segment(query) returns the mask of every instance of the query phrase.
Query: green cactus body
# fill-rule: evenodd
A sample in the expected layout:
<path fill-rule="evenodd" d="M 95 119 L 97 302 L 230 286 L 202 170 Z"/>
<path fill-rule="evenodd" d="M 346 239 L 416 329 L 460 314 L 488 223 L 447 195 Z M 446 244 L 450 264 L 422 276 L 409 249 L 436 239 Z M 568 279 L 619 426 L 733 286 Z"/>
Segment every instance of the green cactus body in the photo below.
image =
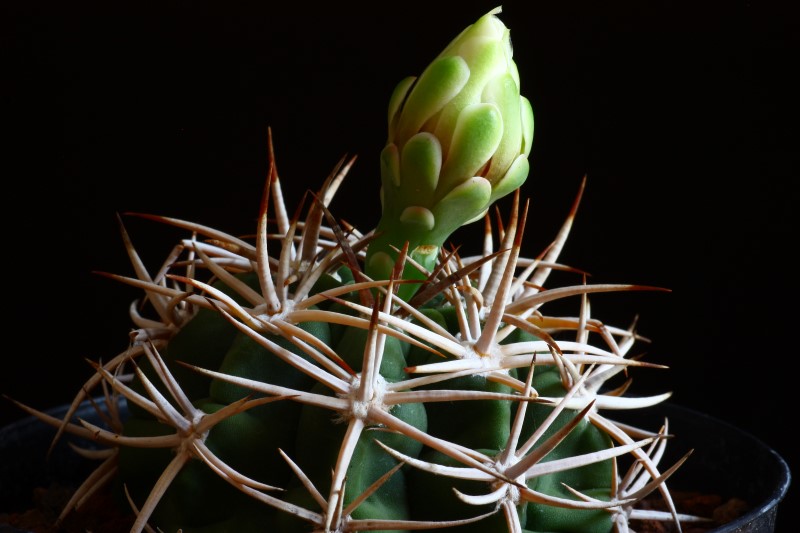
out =
<path fill-rule="evenodd" d="M 242 474 L 269 484 L 287 487 L 285 501 L 307 506 L 313 501 L 276 452 L 280 447 L 319 488 L 328 483 L 347 428 L 340 415 L 314 405 L 281 401 L 255 407 L 225 420 L 211 430 L 206 443 L 223 460 Z M 487 482 L 456 480 L 404 466 L 352 512 L 352 519 L 379 519 L 441 521 L 465 519 L 493 510 L 493 503 L 477 507 L 463 503 L 453 494 L 453 487 L 470 494 L 487 487 Z M 396 405 L 389 411 L 400 420 L 439 439 L 480 451 L 490 457 L 498 456 L 507 442 L 517 404 L 509 399 L 415 402 Z M 252 499 L 223 481 L 203 463 L 194 459 L 178 474 L 152 517 L 167 528 L 181 526 L 184 531 L 224 531 L 241 511 L 254 505 Z M 249 378 L 289 388 L 305 389 L 323 395 L 333 395 L 326 387 L 270 353 L 250 337 L 222 326 L 230 323 L 219 314 L 199 313 L 176 337 L 181 355 L 192 356 L 192 340 L 180 337 L 195 332 L 194 321 L 202 322 L 202 332 L 225 332 L 215 347 L 225 354 L 211 358 L 224 374 Z M 374 441 L 378 440 L 403 455 L 446 466 L 457 466 L 459 461 L 408 436 L 382 430 L 377 426 L 364 431 L 355 446 L 347 476 L 345 506 L 399 462 Z M 578 511 L 522 501 L 517 509 L 520 522 L 542 531 L 583 531 L 598 521 L 608 527 L 608 511 Z M 530 480 L 529 488 L 567 498 L 562 481 L 594 497 L 608 498 L 611 473 L 610 461 Z M 120 481 L 126 483 L 131 493 L 143 499 L 171 457 L 165 449 L 122 448 Z M 387 336 L 384 341 L 380 374 L 387 382 L 400 383 L 409 379 L 407 357 L 414 357 L 413 367 L 448 359 L 427 349 Z M 335 349 L 352 372 L 361 372 L 369 329 L 337 325 Z M 195 403 L 206 412 L 213 412 L 239 399 L 260 394 L 222 379 L 212 379 Z M 553 458 L 610 447 L 610 439 L 585 421 L 548 456 Z M 419 388 L 432 391 L 480 391 L 512 394 L 514 389 L 477 374 L 453 378 Z M 423 315 L 454 335 L 458 333 L 457 310 L 445 300 L 437 299 L 434 306 L 424 308 Z M 285 531 L 307 531 L 308 522 L 268 507 L 253 514 Z M 128 436 L 167 434 L 170 427 L 147 416 L 133 416 L 122 433 Z M 534 384 L 541 395 L 564 395 L 557 371 L 553 368 L 539 370 Z M 507 522 L 497 513 L 481 521 L 453 528 L 457 531 L 503 531 Z M 325 344 L 332 342 L 332 324 L 315 320 L 296 324 Z M 528 407 L 523 438 L 542 423 L 551 407 L 537 406 Z M 267 341 L 309 359 L 289 338 L 266 334 Z M 348 274 L 315 286 L 315 290 L 331 290 L 353 283 Z M 517 330 L 509 339 L 509 343 L 538 340 L 536 336 Z M 349 308 L 342 302 L 324 300 L 317 308 L 345 310 Z M 201 354 L 208 347 L 207 340 L 201 334 L 194 339 Z M 168 364 L 176 369 L 183 367 L 174 359 Z M 347 293 L 349 301 L 356 301 L 355 293 Z M 509 369 L 509 376 L 516 376 L 516 369 Z M 560 418 L 572 416 L 566 411 Z"/>
<path fill-rule="evenodd" d="M 519 258 L 526 210 L 520 208 L 518 188 L 527 177 L 533 122 L 529 101 L 521 96 L 507 28 L 496 18 L 497 8 L 463 31 L 419 77 L 403 80 L 389 102 L 389 137 L 381 158 L 384 212 L 374 234 L 346 233 L 329 219 L 323 226 L 319 203 L 312 206 L 303 224 L 287 218 L 276 174 L 267 183 L 276 207 L 273 220 L 264 203 L 253 243 L 189 221 L 148 216 L 209 240 L 188 242 L 186 261 L 172 261 L 167 269 L 171 285 L 139 271 L 139 279 L 117 278 L 145 289 L 152 317 L 132 316 L 138 327 L 129 351 L 102 366 L 84 389 L 86 394 L 103 384 L 113 397 L 125 396 L 131 414 L 107 431 L 67 421 L 66 431 L 107 443 L 110 451 L 102 469 L 113 471 L 121 505 L 138 515 L 131 531 L 142 531 L 149 525 L 168 533 L 244 531 L 403 531 L 444 528 L 454 532 L 606 532 L 632 515 L 636 502 L 663 483 L 657 462 L 659 435 L 642 431 L 631 435 L 601 414 L 602 408 L 644 407 L 667 397 L 627 399 L 603 392 L 606 382 L 637 362 L 625 356 L 639 338 L 634 331 L 608 327 L 589 315 L 588 296 L 595 292 L 654 289 L 629 285 L 577 285 L 550 289 L 546 284 L 574 219 L 574 208 L 552 245 L 536 260 Z M 445 257 L 439 250 L 455 229 L 484 215 L 493 201 L 515 191 L 514 203 L 496 244 L 488 216 L 484 254 L 477 257 Z M 580 300 L 575 316 L 549 316 L 545 307 L 550 300 L 570 297 Z M 616 480 L 619 456 L 644 472 Z M 316 196 L 326 209 L 333 195 L 328 181 Z M 398 265 L 405 244 L 409 252 L 407 265 Z"/>
<path fill-rule="evenodd" d="M 604 500 L 611 499 L 613 473 L 611 461 L 605 461 L 552 475 L 539 476 L 528 483 L 530 488 L 552 495 L 567 498 L 575 497 L 563 486 L 568 486 L 592 497 Z M 567 509 L 532 502 L 527 505 L 527 527 L 532 530 L 560 532 L 579 531 L 594 532 L 609 531 L 611 527 L 611 514 L 604 510 L 579 510 Z M 544 460 L 554 460 L 609 448 L 613 445 L 608 435 L 584 419 Z M 558 374 L 553 368 L 538 374 L 534 381 L 540 394 L 563 396 L 565 392 L 560 382 Z M 541 426 L 550 409 L 533 406 L 528 409 L 526 424 L 530 430 Z M 566 422 L 566 418 L 574 416 L 572 412 L 561 413 L 554 427 L 560 427 Z"/>

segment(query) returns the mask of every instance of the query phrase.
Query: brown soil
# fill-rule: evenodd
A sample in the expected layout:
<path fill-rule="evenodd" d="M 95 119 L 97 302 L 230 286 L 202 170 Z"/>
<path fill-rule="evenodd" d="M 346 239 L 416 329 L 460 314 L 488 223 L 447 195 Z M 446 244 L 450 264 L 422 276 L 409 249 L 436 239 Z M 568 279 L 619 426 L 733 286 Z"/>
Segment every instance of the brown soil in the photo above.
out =
<path fill-rule="evenodd" d="M 710 518 L 708 522 L 696 523 L 681 523 L 683 533 L 706 533 L 739 517 L 746 513 L 749 508 L 746 502 L 737 498 L 724 499 L 719 495 L 694 492 L 685 492 L 670 490 L 676 507 L 679 513 Z M 671 522 L 645 521 L 631 521 L 631 527 L 638 533 L 677 533 L 677 527 Z M 643 501 L 640 507 L 658 510 L 666 510 L 663 499 L 659 496 L 654 496 Z"/>
<path fill-rule="evenodd" d="M 0 526 L 6 523 L 21 530 L 36 533 L 118 533 L 129 531 L 135 519 L 131 516 L 122 516 L 117 504 L 109 493 L 101 491 L 88 500 L 80 509 L 69 514 L 61 525 L 55 525 L 56 520 L 71 496 L 71 490 L 59 485 L 53 485 L 47 488 L 34 489 L 32 507 L 24 512 L 6 514 L 0 514 Z"/>

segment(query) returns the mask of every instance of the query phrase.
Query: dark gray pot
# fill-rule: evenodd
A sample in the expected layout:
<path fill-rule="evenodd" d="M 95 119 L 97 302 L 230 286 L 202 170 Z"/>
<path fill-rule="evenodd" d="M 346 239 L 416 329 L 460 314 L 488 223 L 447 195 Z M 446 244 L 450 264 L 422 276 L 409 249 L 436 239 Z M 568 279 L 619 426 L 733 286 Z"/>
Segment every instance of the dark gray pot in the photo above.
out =
<path fill-rule="evenodd" d="M 748 513 L 733 521 L 714 530 L 714 533 L 771 533 L 775 531 L 778 507 L 788 491 L 791 479 L 789 466 L 777 452 L 760 440 L 738 428 L 723 421 L 694 410 L 666 402 L 657 406 L 639 411 L 622 412 L 614 416 L 604 413 L 610 418 L 633 423 L 640 427 L 656 431 L 660 422 L 655 416 L 667 417 L 669 421 L 669 432 L 677 437 L 667 444 L 667 452 L 661 465 L 671 465 L 693 447 L 693 453 L 668 482 L 670 488 L 719 494 L 724 498 L 737 497 L 746 501 L 752 507 Z"/>
<path fill-rule="evenodd" d="M 677 405 L 667 403 L 639 412 L 621 412 L 614 418 L 655 430 L 665 416 L 669 418 L 671 433 L 678 436 L 668 444 L 669 453 L 663 464 L 668 465 L 688 451 L 690 443 L 695 451 L 669 482 L 671 488 L 716 493 L 726 497 L 736 496 L 745 500 L 753 508 L 747 514 L 717 529 L 713 533 L 771 533 L 775 531 L 778 508 L 788 489 L 791 478 L 789 467 L 782 457 L 760 440 L 725 422 Z M 56 447 L 48 462 L 44 460 L 55 430 L 31 416 L 0 429 L 0 514 L 28 505 L 33 487 L 49 485 L 52 480 L 68 484 L 82 480 L 94 466 L 78 456 L 67 446 L 68 436 Z M 93 407 L 86 401 L 76 415 L 100 426 L 99 419 Z M 26 533 L 1 523 L 0 533 Z M 47 412 L 59 418 L 66 412 L 66 405 Z"/>

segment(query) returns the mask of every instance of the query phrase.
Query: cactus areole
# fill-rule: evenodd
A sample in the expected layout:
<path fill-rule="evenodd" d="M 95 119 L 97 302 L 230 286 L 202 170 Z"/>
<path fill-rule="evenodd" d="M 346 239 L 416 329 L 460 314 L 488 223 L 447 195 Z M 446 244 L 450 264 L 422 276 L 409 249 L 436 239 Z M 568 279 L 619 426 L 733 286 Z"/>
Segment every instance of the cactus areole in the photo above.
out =
<path fill-rule="evenodd" d="M 130 214 L 171 226 L 183 236 L 161 266 L 144 265 L 135 251 L 135 237 L 121 229 L 135 275 L 104 274 L 108 278 L 140 288 L 145 295 L 130 308 L 134 326 L 128 350 L 95 364 L 96 373 L 81 387 L 72 407 L 102 393 L 111 410 L 107 427 L 99 428 L 67 416 L 62 422 L 39 415 L 65 433 L 102 443 L 97 469 L 74 494 L 61 518 L 106 483 L 113 487 L 121 506 L 135 515 L 132 532 L 350 532 L 446 529 L 454 532 L 626 532 L 628 522 L 644 515 L 668 521 L 695 519 L 677 515 L 665 482 L 678 465 L 660 466 L 667 428 L 636 429 L 613 422 L 609 410 L 646 408 L 670 396 L 627 397 L 627 369 L 634 366 L 656 367 L 629 356 L 645 341 L 633 328 L 610 326 L 590 314 L 589 296 L 599 292 L 662 290 L 651 286 L 586 283 L 579 272 L 558 263 L 584 184 L 551 245 L 533 260 L 520 256 L 527 204 L 520 200 L 519 188 L 528 175 L 534 116 L 529 101 L 521 94 L 508 28 L 499 20 L 500 7 L 489 12 L 459 34 L 419 76 L 403 79 L 389 100 L 387 142 L 379 157 L 383 213 L 374 230 L 364 233 L 340 223 L 328 206 L 353 161 L 342 160 L 308 203 L 295 210 L 286 207 L 272 156 L 254 238 L 249 240 L 201 224 L 158 215 Z M 446 241 L 458 226 L 484 219 L 476 235 L 485 244 L 481 255 L 462 257 Z M 669 512 L 637 509 L 644 496 L 660 492 Z M 549 276 L 555 270 L 571 271 L 577 277 L 573 285 L 549 287 Z M 549 301 L 566 300 L 574 303 L 574 314 L 548 314 Z M 510 194 L 508 213 L 487 215 L 493 201 Z M 121 418 L 113 407 L 124 396 L 129 416 Z"/>

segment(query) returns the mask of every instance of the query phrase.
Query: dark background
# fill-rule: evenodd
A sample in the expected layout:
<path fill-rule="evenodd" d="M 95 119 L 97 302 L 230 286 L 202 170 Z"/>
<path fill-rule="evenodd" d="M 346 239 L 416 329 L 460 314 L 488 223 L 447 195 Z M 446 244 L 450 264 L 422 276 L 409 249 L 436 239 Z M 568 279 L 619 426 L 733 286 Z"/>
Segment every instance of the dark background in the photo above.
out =
<path fill-rule="evenodd" d="M 276 7 L 257 2 L 192 3 L 3 2 L 2 123 L 6 133 L 3 181 L 4 346 L 0 358 L 0 392 L 40 408 L 70 400 L 90 371 L 84 359 L 109 359 L 127 346 L 127 306 L 139 293 L 91 273 L 96 270 L 132 274 L 117 231 L 116 212 L 137 211 L 187 218 L 235 233 L 252 233 L 267 166 L 267 127 L 272 127 L 281 180 L 293 205 L 307 188 L 316 188 L 344 154 L 360 158 L 332 206 L 334 214 L 367 230 L 378 217 L 378 154 L 385 141 L 386 103 L 396 82 L 418 72 L 461 30 L 496 5 L 491 2 L 421 2 L 417 0 L 365 8 L 351 1 L 316 7 L 302 1 Z M 531 174 L 521 192 L 531 203 L 525 238 L 526 254 L 535 256 L 555 235 L 585 174 L 589 180 L 563 262 L 591 271 L 593 281 L 639 283 L 670 288 L 672 293 L 634 293 L 594 299 L 594 315 L 623 327 L 639 312 L 639 332 L 653 339 L 646 360 L 670 365 L 670 370 L 645 372 L 634 381 L 641 392 L 674 391 L 673 400 L 738 425 L 773 446 L 792 466 L 800 464 L 794 433 L 797 347 L 796 194 L 798 151 L 793 137 L 797 108 L 791 81 L 796 66 L 797 22 L 786 5 L 757 2 L 532 2 L 506 1 L 501 18 L 511 31 L 523 92 L 532 102 L 536 122 Z M 177 235 L 151 223 L 126 218 L 126 224 L 145 261 L 155 269 Z M 793 486 L 778 516 L 782 525 L 797 517 Z M 22 417 L 17 408 L 0 398 L 0 424 Z"/>

